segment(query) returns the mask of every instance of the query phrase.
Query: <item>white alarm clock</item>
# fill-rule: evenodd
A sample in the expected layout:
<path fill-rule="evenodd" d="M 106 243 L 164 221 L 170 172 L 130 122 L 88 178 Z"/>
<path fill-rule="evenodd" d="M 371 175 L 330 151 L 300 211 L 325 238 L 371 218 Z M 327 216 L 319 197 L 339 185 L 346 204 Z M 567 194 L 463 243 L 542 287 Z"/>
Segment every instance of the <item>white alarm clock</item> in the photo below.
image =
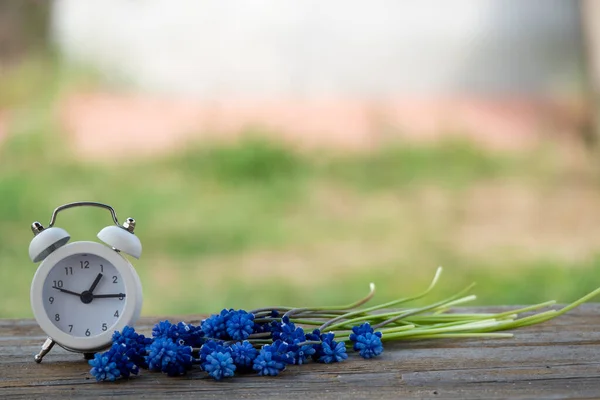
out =
<path fill-rule="evenodd" d="M 141 242 L 134 234 L 135 220 L 129 217 L 121 227 L 113 208 L 105 204 L 93 202 L 76 202 L 63 205 L 54 210 L 48 228 L 44 228 L 39 222 L 34 222 L 31 227 L 35 236 L 29 245 L 29 256 L 33 262 L 41 262 L 32 281 L 30 296 L 33 313 L 38 324 L 48 336 L 35 360 L 38 364 L 56 343 L 70 351 L 83 353 L 87 359 L 93 356 L 95 352 L 111 346 L 113 332 L 134 324 L 140 314 L 142 305 L 142 287 L 137 273 L 122 253 L 139 258 L 142 250 Z M 89 206 L 105 208 L 110 211 L 114 224 L 104 228 L 98 234 L 98 238 L 106 244 L 84 241 L 68 243 L 70 236 L 65 230 L 54 226 L 57 214 L 63 210 L 79 206 Z"/>

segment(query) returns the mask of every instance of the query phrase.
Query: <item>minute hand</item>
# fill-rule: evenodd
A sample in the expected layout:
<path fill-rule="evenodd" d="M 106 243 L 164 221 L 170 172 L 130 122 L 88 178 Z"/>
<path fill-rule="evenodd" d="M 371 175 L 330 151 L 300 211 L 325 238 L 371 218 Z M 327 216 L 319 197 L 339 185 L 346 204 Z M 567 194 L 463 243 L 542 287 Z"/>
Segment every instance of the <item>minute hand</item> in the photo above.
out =
<path fill-rule="evenodd" d="M 65 289 L 54 286 L 52 288 L 56 289 L 64 293 L 73 294 L 71 295 L 81 296 L 81 294 L 76 292 L 75 292 Z"/>
<path fill-rule="evenodd" d="M 127 296 L 123 293 L 117 293 L 115 294 L 94 294 L 94 298 L 123 298 Z"/>

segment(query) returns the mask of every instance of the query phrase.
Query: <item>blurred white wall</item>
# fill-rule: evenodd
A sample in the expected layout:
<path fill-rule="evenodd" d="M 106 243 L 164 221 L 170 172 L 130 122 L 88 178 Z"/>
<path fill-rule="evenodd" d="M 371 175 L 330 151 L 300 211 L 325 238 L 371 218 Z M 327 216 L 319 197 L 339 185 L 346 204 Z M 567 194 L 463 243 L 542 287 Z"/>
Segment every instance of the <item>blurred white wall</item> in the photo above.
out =
<path fill-rule="evenodd" d="M 109 0 L 100 1 L 54 0 L 53 29 L 55 40 L 69 57 L 98 65 L 110 74 L 124 77 L 145 90 L 211 99 L 226 98 L 301 98 L 355 96 L 375 98 L 409 94 L 431 94 L 527 92 L 540 93 L 577 90 L 581 84 L 581 51 L 576 0 L 366 0 L 362 1 L 346 0 Z"/>

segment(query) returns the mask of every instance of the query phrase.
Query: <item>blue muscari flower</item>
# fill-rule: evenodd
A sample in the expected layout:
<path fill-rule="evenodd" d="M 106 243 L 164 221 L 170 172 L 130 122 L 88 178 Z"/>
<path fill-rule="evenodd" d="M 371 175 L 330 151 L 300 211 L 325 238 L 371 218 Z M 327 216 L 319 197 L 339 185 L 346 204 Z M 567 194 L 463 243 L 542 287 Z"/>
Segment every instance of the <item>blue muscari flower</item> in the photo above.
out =
<path fill-rule="evenodd" d="M 251 368 L 254 360 L 258 356 L 258 351 L 253 347 L 251 343 L 247 341 L 238 342 L 230 346 L 231 350 L 232 357 L 234 362 L 239 369 L 246 369 Z"/>
<path fill-rule="evenodd" d="M 352 332 L 349 336 L 349 338 L 353 343 L 353 349 L 360 352 L 359 353 L 362 357 L 368 359 L 380 355 L 383 351 L 383 347 L 381 339 L 382 337 L 382 332 L 375 332 L 368 322 L 352 328 Z"/>
<path fill-rule="evenodd" d="M 253 363 L 253 369 L 258 372 L 258 375 L 262 375 L 275 376 L 285 369 L 287 363 L 293 363 L 293 358 L 288 354 L 287 349 L 288 345 L 279 341 L 269 345 L 264 345 L 255 359 Z"/>
<path fill-rule="evenodd" d="M 199 327 L 181 322 L 174 324 L 167 320 L 158 322 L 153 328 L 152 332 L 153 338 L 170 338 L 175 342 L 179 342 L 184 345 L 195 347 L 201 346 L 203 339 L 203 332 L 200 327 Z"/>
<path fill-rule="evenodd" d="M 320 362 L 327 363 L 340 362 L 348 358 L 344 342 L 337 342 L 333 341 L 331 344 L 327 342 L 323 342 L 321 348 L 321 352 L 320 356 L 318 360 Z"/>
<path fill-rule="evenodd" d="M 321 341 L 321 331 L 318 329 L 314 329 L 312 333 L 308 333 L 304 335 L 307 341 Z M 313 344 L 312 346 L 315 350 L 315 351 L 311 356 L 314 361 L 317 361 L 319 357 L 319 353 L 321 349 L 321 344 Z"/>
<path fill-rule="evenodd" d="M 276 326 L 279 322 L 272 321 L 270 322 L 263 322 L 259 323 L 255 322 L 253 329 L 253 333 L 257 333 L 272 332 L 271 323 L 275 322 Z M 278 318 L 280 314 L 277 310 L 271 310 L 270 314 L 267 318 L 273 319 Z"/>
<path fill-rule="evenodd" d="M 147 361 L 150 369 L 154 371 L 161 371 L 168 374 L 168 376 L 176 376 L 185 374 L 187 370 L 191 368 L 193 359 L 191 353 L 193 349 L 189 346 L 181 345 L 175 342 L 170 338 L 160 338 L 154 340 L 153 344 L 148 347 L 148 352 Z"/>
<path fill-rule="evenodd" d="M 126 353 L 133 363 L 142 368 L 148 368 L 148 366 L 145 358 L 146 354 L 146 347 L 150 345 L 154 340 L 151 338 L 147 338 L 143 335 L 137 333 L 133 327 L 125 326 L 121 332 L 115 331 L 112 337 L 113 344 L 122 344 L 126 346 Z"/>
<path fill-rule="evenodd" d="M 89 360 L 89 365 L 93 366 L 90 371 L 91 375 L 95 377 L 97 381 L 114 381 L 121 376 L 120 370 L 117 367 L 116 363 L 109 354 L 105 353 L 96 353 L 93 360 Z"/>
<path fill-rule="evenodd" d="M 231 339 L 236 340 L 244 340 L 248 338 L 250 334 L 252 334 L 254 330 L 254 314 L 249 313 L 244 310 L 230 312 L 226 318 L 226 329 L 227 333 Z"/>
<path fill-rule="evenodd" d="M 321 341 L 321 331 L 318 329 L 314 329 L 312 333 L 309 333 L 305 334 L 306 340 L 313 341 Z"/>
<path fill-rule="evenodd" d="M 127 348 L 125 344 L 118 344 L 114 343 L 109 350 L 103 353 L 96 353 L 94 359 L 87 361 L 92 368 L 89 372 L 95 377 L 97 381 L 114 381 L 120 377 L 128 378 L 132 373 L 137 374 L 139 370 L 137 366 L 133 363 L 126 353 Z"/>
<path fill-rule="evenodd" d="M 267 344 L 261 351 L 253 363 L 253 369 L 258 372 L 258 375 L 265 376 L 275 376 L 285 369 L 286 363 L 278 360 L 272 351 L 268 350 Z"/>
<path fill-rule="evenodd" d="M 362 335 L 366 333 L 373 333 L 374 329 L 372 328 L 368 322 L 362 324 L 361 325 L 352 327 L 352 332 L 350 335 L 350 340 L 354 342 L 356 337 L 359 335 Z"/>
<path fill-rule="evenodd" d="M 316 351 L 312 358 L 319 362 L 326 363 L 340 362 L 348 358 L 344 342 L 337 342 L 334 340 L 335 334 L 331 332 L 320 335 L 321 344 L 316 346 Z M 311 336 L 315 335 L 318 330 L 315 330 Z"/>
<path fill-rule="evenodd" d="M 287 316 L 282 319 L 280 332 L 274 332 L 272 336 L 275 341 L 280 340 L 287 344 L 288 344 L 288 352 L 290 352 L 293 358 L 295 364 L 299 365 L 305 363 L 307 359 L 316 353 L 315 345 L 310 344 L 299 346 L 299 344 L 309 340 L 313 340 L 320 341 L 320 334 L 315 337 L 311 336 L 312 339 L 309 339 L 301 327 L 296 327 L 294 323 L 290 321 Z"/>
<path fill-rule="evenodd" d="M 297 349 L 294 350 L 294 363 L 298 365 L 304 364 L 309 358 L 316 353 L 315 345 L 305 344 L 307 345 L 298 346 L 298 344 L 294 344 Z"/>
<path fill-rule="evenodd" d="M 362 334 L 355 337 L 353 348 L 355 351 L 359 351 L 360 356 L 366 359 L 372 358 L 380 355 L 383 351 L 383 347 L 381 339 L 381 332 L 369 332 Z"/>
<path fill-rule="evenodd" d="M 164 320 L 166 321 L 160 321 L 156 324 L 154 326 L 152 330 L 152 336 L 155 338 L 161 338 L 170 337 L 170 333 L 171 327 L 174 325 L 168 320 Z"/>
<path fill-rule="evenodd" d="M 272 344 L 282 361 L 283 361 L 287 364 L 294 364 L 294 354 L 291 348 L 291 345 L 287 343 L 280 340 L 275 340 Z"/>
<path fill-rule="evenodd" d="M 184 340 L 185 344 L 194 347 L 200 347 L 204 341 L 204 333 L 200 326 L 196 326 L 180 322 L 177 325 L 178 335 Z"/>
<path fill-rule="evenodd" d="M 320 337 L 322 342 L 324 343 L 333 344 L 335 336 L 336 335 L 332 332 L 327 332 L 329 333 L 321 333 Z"/>
<path fill-rule="evenodd" d="M 236 366 L 234 362 L 230 352 L 228 351 L 223 352 L 219 351 L 214 351 L 206 356 L 206 362 L 202 364 L 202 368 L 212 377 L 216 380 L 220 380 L 226 377 L 230 377 L 234 376 L 234 371 L 236 370 Z"/>
<path fill-rule="evenodd" d="M 199 358 L 200 364 L 205 363 L 208 355 L 214 352 L 221 352 L 223 353 L 229 351 L 228 347 L 223 345 L 220 341 L 209 340 L 204 343 L 200 349 L 199 354 Z"/>
<path fill-rule="evenodd" d="M 265 327 L 265 331 L 270 332 L 272 333 L 272 337 L 282 332 L 282 322 L 277 320 L 276 320 L 269 322 L 268 326 Z"/>
<path fill-rule="evenodd" d="M 207 338 L 226 339 L 228 336 L 226 328 L 226 319 L 232 310 L 223 309 L 220 314 L 216 314 L 212 315 L 208 318 L 202 321 L 201 328 Z"/>
<path fill-rule="evenodd" d="M 303 328 L 299 327 L 296 327 L 294 323 L 289 320 L 289 317 L 285 316 L 282 320 L 279 331 L 273 332 L 272 336 L 273 340 L 281 340 L 289 344 L 293 344 L 297 340 L 302 341 L 306 340 L 305 334 Z"/>
<path fill-rule="evenodd" d="M 259 333 L 270 332 L 270 324 L 268 323 L 261 323 L 255 322 L 253 328 L 253 333 Z"/>
<path fill-rule="evenodd" d="M 309 357 L 313 356 L 316 352 L 315 345 L 310 344 L 299 345 L 305 340 L 297 340 L 292 344 L 288 344 L 287 347 L 288 352 L 291 356 L 294 364 L 300 365 L 305 364 Z"/>

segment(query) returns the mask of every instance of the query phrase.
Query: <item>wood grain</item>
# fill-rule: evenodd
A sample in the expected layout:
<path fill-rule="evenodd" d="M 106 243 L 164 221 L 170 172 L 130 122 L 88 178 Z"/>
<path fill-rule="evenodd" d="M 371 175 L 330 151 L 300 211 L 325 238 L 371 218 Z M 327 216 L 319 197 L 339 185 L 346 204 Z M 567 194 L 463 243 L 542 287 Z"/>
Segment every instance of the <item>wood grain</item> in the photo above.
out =
<path fill-rule="evenodd" d="M 113 383 L 97 383 L 89 374 L 89 367 L 81 355 L 68 352 L 56 346 L 39 365 L 32 360 L 45 337 L 33 320 L 0 320 L 0 399 L 106 398 L 116 396 L 138 398 L 292 398 L 313 398 L 332 399 L 343 398 L 386 399 L 409 398 L 519 398 L 600 398 L 600 304 L 586 304 L 553 321 L 515 331 L 515 337 L 510 339 L 454 340 L 429 340 L 388 343 L 382 356 L 374 360 L 364 360 L 352 353 L 346 363 L 329 365 L 313 363 L 302 366 L 291 366 L 278 377 L 261 377 L 244 375 L 222 382 L 216 382 L 197 369 L 180 378 L 170 378 L 163 374 L 144 371 L 137 377 Z M 153 324 L 164 318 L 142 318 L 136 330 L 148 335 Z M 170 317 L 172 322 L 200 320 L 200 316 Z"/>

